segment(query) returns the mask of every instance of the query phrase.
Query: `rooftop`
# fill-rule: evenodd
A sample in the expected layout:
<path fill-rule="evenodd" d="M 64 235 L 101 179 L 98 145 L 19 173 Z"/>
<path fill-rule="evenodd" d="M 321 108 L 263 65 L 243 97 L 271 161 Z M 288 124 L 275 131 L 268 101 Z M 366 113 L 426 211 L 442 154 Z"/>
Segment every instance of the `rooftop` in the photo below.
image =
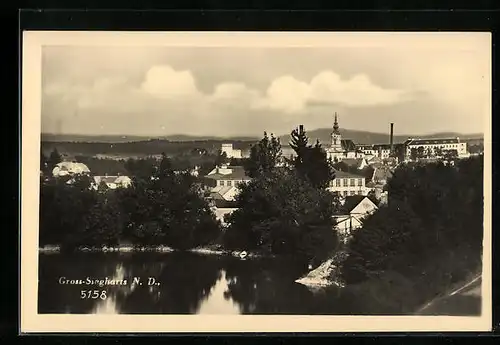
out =
<path fill-rule="evenodd" d="M 342 214 L 348 214 L 352 212 L 356 206 L 358 206 L 366 197 L 369 200 L 376 206 L 376 205 L 370 198 L 370 197 L 362 195 L 352 195 L 354 196 L 349 196 L 345 197 L 345 200 L 343 205 L 339 212 Z"/>
<path fill-rule="evenodd" d="M 455 144 L 460 143 L 460 139 L 458 137 L 454 138 L 448 138 L 428 139 L 419 139 L 409 138 L 405 143 L 408 145 L 422 145 L 443 144 Z"/>
<path fill-rule="evenodd" d="M 247 176 L 245 171 L 243 167 L 241 166 L 229 166 L 225 168 L 223 168 L 231 171 L 228 173 L 223 174 L 216 171 L 217 172 L 204 176 L 208 178 L 216 180 L 250 180 L 250 177 Z"/>
<path fill-rule="evenodd" d="M 352 141 L 354 140 L 346 139 L 342 139 L 341 141 L 341 145 L 344 150 L 351 151 L 355 151 L 356 149 L 356 144 Z"/>
<path fill-rule="evenodd" d="M 346 172 L 338 170 L 335 170 L 335 178 L 365 178 L 364 176 L 357 174 L 352 173 L 350 172 Z"/>
<path fill-rule="evenodd" d="M 342 159 L 342 163 L 343 162 L 349 166 L 357 166 L 361 165 L 361 164 L 364 160 L 364 158 L 346 158 Z"/>

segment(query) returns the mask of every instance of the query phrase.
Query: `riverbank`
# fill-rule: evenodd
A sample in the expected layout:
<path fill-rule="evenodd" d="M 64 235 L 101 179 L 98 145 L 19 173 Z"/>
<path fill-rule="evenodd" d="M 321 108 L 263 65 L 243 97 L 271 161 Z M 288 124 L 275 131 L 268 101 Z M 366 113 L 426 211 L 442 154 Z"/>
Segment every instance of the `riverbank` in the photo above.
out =
<path fill-rule="evenodd" d="M 332 286 L 345 287 L 345 285 L 341 278 L 340 268 L 342 263 L 348 255 L 346 251 L 339 251 L 330 258 L 304 276 L 296 280 L 295 282 L 306 286 L 309 288 L 316 289 L 326 288 Z"/>
<path fill-rule="evenodd" d="M 143 246 L 121 245 L 119 246 L 104 246 L 100 247 L 96 246 L 91 247 L 89 246 L 82 246 L 75 249 L 75 252 L 86 253 L 133 253 L 146 252 L 165 253 L 180 252 L 184 251 L 165 246 L 161 245 L 155 246 Z M 220 246 L 206 246 L 185 250 L 185 251 L 201 255 L 224 256 L 231 256 L 242 259 L 273 258 L 273 255 L 266 255 L 261 253 L 242 251 L 233 251 L 225 249 Z M 48 245 L 39 248 L 39 253 L 45 254 L 60 253 L 61 251 L 61 246 L 57 245 Z"/>

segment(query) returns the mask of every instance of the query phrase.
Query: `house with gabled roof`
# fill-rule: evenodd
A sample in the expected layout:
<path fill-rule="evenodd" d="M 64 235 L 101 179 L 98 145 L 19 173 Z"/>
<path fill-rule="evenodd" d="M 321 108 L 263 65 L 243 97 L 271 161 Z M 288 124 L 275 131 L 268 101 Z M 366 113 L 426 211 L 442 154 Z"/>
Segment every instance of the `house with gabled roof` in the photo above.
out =
<path fill-rule="evenodd" d="M 216 167 L 205 176 L 204 175 L 203 182 L 204 189 L 208 194 L 208 200 L 219 202 L 233 202 L 240 191 L 239 186 L 243 183 L 247 183 L 251 181 L 251 178 L 247 176 L 243 166 L 231 166 L 224 164 Z"/>
<path fill-rule="evenodd" d="M 378 210 L 377 204 L 368 197 L 361 195 L 355 195 L 346 197 L 342 206 L 337 215 L 334 215 L 335 225 L 335 229 L 344 241 L 347 241 L 354 231 L 362 227 L 363 221 L 364 219 Z"/>
<path fill-rule="evenodd" d="M 120 176 L 110 176 L 106 175 L 104 176 L 93 176 L 93 185 L 94 189 L 98 189 L 101 184 L 105 184 L 109 189 L 124 188 L 128 188 L 132 183 L 132 181 L 130 177 L 126 176 L 118 175 Z"/>

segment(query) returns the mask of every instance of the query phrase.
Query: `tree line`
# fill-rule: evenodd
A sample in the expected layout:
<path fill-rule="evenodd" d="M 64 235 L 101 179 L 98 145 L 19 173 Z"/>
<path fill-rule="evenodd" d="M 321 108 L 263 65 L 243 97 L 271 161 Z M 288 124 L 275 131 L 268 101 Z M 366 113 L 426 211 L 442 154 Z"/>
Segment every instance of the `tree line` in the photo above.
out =
<path fill-rule="evenodd" d="M 451 286 L 480 271 L 482 259 L 483 223 L 483 157 L 479 156 L 457 161 L 455 165 L 445 165 L 441 162 L 426 164 L 403 165 L 397 168 L 388 183 L 389 203 L 364 221 L 363 227 L 355 232 L 348 248 L 349 255 L 343 264 L 342 275 L 347 284 L 359 284 L 371 287 L 371 291 L 384 282 L 381 294 L 378 299 L 386 298 L 385 306 L 379 306 L 389 312 L 406 307 L 409 311 L 431 299 Z"/>
<path fill-rule="evenodd" d="M 42 157 L 41 169 L 46 173 L 42 178 L 41 193 L 40 244 L 59 243 L 69 249 L 84 245 L 115 245 L 123 242 L 144 245 L 166 245 L 174 248 L 185 249 L 208 244 L 219 243 L 228 249 L 254 250 L 262 253 L 297 256 L 305 262 L 324 260 L 335 248 L 337 243 L 332 216 L 339 206 L 335 195 L 324 189 L 334 176 L 334 169 L 319 141 L 311 145 L 304 130 L 293 130 L 290 144 L 297 153 L 293 159 L 287 160 L 282 157 L 279 139 L 264 132 L 264 137 L 252 147 L 250 158 L 234 161 L 219 153 L 213 164 L 230 163 L 242 164 L 252 181 L 242 187 L 236 201 L 238 208 L 227 220 L 228 227 L 223 227 L 217 222 L 208 202 L 203 196 L 200 180 L 190 174 L 189 167 L 180 171 L 173 168 L 173 160 L 164 154 L 161 160 L 129 160 L 124 164 L 134 179 L 130 188 L 109 190 L 103 185 L 97 190 L 90 189 L 91 177 L 81 176 L 72 180 L 51 177 L 51 168 L 60 158 L 56 150 L 49 158 Z"/>

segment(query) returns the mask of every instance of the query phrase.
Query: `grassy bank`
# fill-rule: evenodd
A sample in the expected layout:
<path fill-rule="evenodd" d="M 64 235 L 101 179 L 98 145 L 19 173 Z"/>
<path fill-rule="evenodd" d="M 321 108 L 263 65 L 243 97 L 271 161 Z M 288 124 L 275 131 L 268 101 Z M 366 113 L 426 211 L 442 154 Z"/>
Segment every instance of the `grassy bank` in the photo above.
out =
<path fill-rule="evenodd" d="M 389 269 L 378 276 L 358 284 L 346 286 L 344 293 L 348 296 L 352 295 L 356 300 L 350 313 L 363 313 L 363 310 L 371 310 L 370 314 L 414 314 L 429 302 L 446 296 L 465 282 L 469 281 L 481 273 L 481 259 L 479 254 L 467 248 L 459 248 L 459 249 L 442 253 L 432 258 L 422 260 L 417 274 L 405 275 Z"/>

